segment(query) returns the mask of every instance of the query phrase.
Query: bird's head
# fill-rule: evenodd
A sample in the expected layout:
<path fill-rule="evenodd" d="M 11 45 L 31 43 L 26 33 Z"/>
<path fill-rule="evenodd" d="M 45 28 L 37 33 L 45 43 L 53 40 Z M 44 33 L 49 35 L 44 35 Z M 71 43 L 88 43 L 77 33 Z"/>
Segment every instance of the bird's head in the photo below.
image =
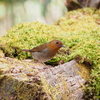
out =
<path fill-rule="evenodd" d="M 49 49 L 53 50 L 57 50 L 61 48 L 62 47 L 66 47 L 62 45 L 64 44 L 59 40 L 53 40 L 49 42 L 48 41 L 48 45 L 47 43 Z"/>

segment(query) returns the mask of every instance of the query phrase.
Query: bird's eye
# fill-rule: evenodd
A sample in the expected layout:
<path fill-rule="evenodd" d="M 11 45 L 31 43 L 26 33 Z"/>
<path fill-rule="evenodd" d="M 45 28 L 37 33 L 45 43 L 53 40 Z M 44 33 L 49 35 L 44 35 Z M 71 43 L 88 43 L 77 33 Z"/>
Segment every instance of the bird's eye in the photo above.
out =
<path fill-rule="evenodd" d="M 56 42 L 56 44 L 59 44 L 59 42 Z"/>

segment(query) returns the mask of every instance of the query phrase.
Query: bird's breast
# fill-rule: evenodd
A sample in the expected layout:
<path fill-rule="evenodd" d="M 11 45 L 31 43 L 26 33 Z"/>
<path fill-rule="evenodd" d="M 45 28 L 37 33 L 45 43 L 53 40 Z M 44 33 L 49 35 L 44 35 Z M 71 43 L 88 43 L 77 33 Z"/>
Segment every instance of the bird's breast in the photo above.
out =
<path fill-rule="evenodd" d="M 54 54 L 55 56 L 56 52 L 54 52 L 51 50 L 47 48 L 45 49 L 40 52 L 34 52 L 32 53 L 32 57 L 41 62 L 44 62 L 49 60 L 54 57 Z"/>

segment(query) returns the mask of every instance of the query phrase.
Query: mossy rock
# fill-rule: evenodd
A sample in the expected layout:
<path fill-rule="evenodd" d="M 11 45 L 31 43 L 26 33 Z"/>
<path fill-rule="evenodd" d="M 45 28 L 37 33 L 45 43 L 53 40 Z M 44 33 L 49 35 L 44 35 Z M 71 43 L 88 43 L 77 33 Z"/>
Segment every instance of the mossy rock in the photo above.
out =
<path fill-rule="evenodd" d="M 37 93 L 39 90 L 40 85 L 36 84 L 37 83 L 29 84 L 27 82 L 19 81 L 18 80 L 13 78 L 12 76 L 8 75 L 0 75 L 0 99 L 11 100 L 34 100 L 39 99 L 39 97 Z M 41 100 L 44 100 L 42 98 L 44 97 L 42 96 L 41 95 Z"/>
<path fill-rule="evenodd" d="M 18 59 L 23 59 L 31 57 L 32 56 L 28 53 L 24 52 L 20 52 L 21 49 L 30 49 L 43 43 L 50 41 L 54 39 L 58 39 L 62 41 L 65 46 L 67 46 L 67 49 L 64 49 L 65 53 L 59 52 L 53 59 L 55 59 L 55 62 L 59 61 L 61 59 L 65 61 L 66 62 L 70 60 L 75 58 L 75 57 L 79 56 L 79 62 L 84 63 L 84 62 L 88 62 L 94 69 L 91 73 L 92 77 L 94 77 L 95 82 L 93 82 L 93 88 L 92 86 L 89 90 L 93 92 L 94 94 L 94 96 L 98 96 L 100 93 L 100 86 L 96 84 L 100 83 L 100 73 L 98 72 L 100 69 L 100 26 L 98 23 L 98 22 L 100 15 L 100 10 L 95 11 L 95 9 L 90 8 L 86 8 L 84 9 L 79 10 L 68 12 L 67 12 L 65 16 L 60 18 L 59 20 L 54 23 L 56 24 L 50 25 L 46 25 L 42 23 L 38 22 L 26 23 L 22 23 L 17 25 L 9 30 L 6 35 L 1 38 L 0 39 L 0 48 L 2 49 L 6 56 L 15 57 L 20 58 Z M 70 51 L 70 54 L 66 53 L 68 51 Z"/>
<path fill-rule="evenodd" d="M 96 11 L 94 14 L 94 9 L 82 9 L 84 10 L 79 10 L 70 12 L 65 15 L 65 17 L 61 17 L 56 23 L 55 21 L 55 25 L 46 25 L 42 23 L 38 22 L 26 23 L 22 23 L 17 25 L 9 30 L 6 35 L 1 38 L 0 39 L 0 47 L 4 52 L 6 56 L 15 57 L 19 58 L 20 59 L 29 58 L 32 56 L 28 53 L 24 52 L 20 52 L 21 49 L 30 49 L 39 45 L 46 42 L 50 41 L 54 39 L 58 39 L 62 41 L 65 46 L 67 46 L 67 50 L 65 48 L 65 52 L 69 49 L 70 51 L 70 55 L 67 55 L 67 53 L 62 53 L 58 54 L 54 59 L 57 59 L 54 61 L 58 61 L 61 59 L 65 61 L 68 61 L 74 58 L 75 58 L 76 55 L 80 55 L 82 58 L 81 62 L 83 62 L 85 58 L 86 59 L 87 59 L 94 64 L 98 62 L 99 54 L 100 54 L 99 50 L 100 46 L 100 33 L 99 35 L 100 31 L 99 25 L 96 23 L 96 19 L 98 18 L 100 12 L 97 13 Z"/>
<path fill-rule="evenodd" d="M 65 65 L 60 65 L 55 67 L 51 67 L 49 70 L 48 68 L 44 70 L 42 68 L 47 67 L 40 63 L 35 63 L 31 60 L 19 60 L 14 58 L 4 57 L 5 58 L 0 58 L 0 70 L 2 73 L 0 76 L 0 99 L 3 100 L 3 99 L 6 100 L 59 100 L 66 100 L 69 98 L 75 98 L 76 96 L 76 92 L 78 95 L 77 94 L 77 98 L 82 98 L 83 92 L 80 84 L 84 84 L 85 80 L 83 79 L 89 78 L 90 73 L 88 67 L 85 66 L 81 64 L 79 64 L 74 60 L 64 64 Z M 79 90 L 78 94 L 76 91 L 76 88 L 79 89 Z M 72 89 L 75 96 L 71 93 Z M 82 94 L 81 96 L 79 95 Z M 71 79 L 70 77 L 71 75 Z M 69 91 L 71 92 L 68 92 Z"/>
<path fill-rule="evenodd" d="M 3 57 L 5 58 L 0 58 L 0 100 L 46 100 L 46 94 L 44 90 L 43 91 L 42 86 L 43 86 L 41 80 L 39 78 L 35 77 L 39 72 L 38 70 L 33 68 L 34 66 L 38 66 L 38 64 L 36 64 L 31 61 L 32 62 L 28 61 L 24 61 L 24 60 L 22 61 L 20 60 L 7 57 Z"/>
<path fill-rule="evenodd" d="M 0 47 L 3 51 L 5 54 L 5 56 L 14 57 L 16 57 L 20 59 L 31 58 L 31 55 L 28 53 L 24 52 L 20 52 L 21 49 L 30 49 L 39 45 L 43 43 L 49 42 L 50 41 L 54 39 L 58 39 L 62 41 L 65 44 L 63 40 L 64 37 L 63 32 L 64 34 L 63 30 L 60 29 L 60 27 L 58 27 L 55 25 L 46 25 L 42 23 L 38 22 L 34 22 L 30 23 L 23 23 L 19 24 L 16 26 L 12 28 L 8 31 L 7 30 L 7 34 L 1 38 L 0 39 Z M 55 60 L 57 61 L 59 60 L 59 56 L 58 59 Z"/>
<path fill-rule="evenodd" d="M 89 79 L 88 84 L 86 88 L 86 96 L 85 94 L 86 99 L 89 99 L 96 100 L 100 99 L 100 66 L 100 10 L 96 10 L 92 8 L 84 8 L 86 9 L 81 9 L 69 12 L 67 12 L 65 16 L 60 18 L 59 20 L 55 22 L 55 24 L 61 27 L 63 31 L 66 31 L 66 35 L 67 37 L 66 41 L 71 48 L 70 50 L 72 51 L 70 55 L 67 57 L 70 58 L 70 59 L 75 57 L 76 60 L 82 63 L 89 65 L 87 64 L 92 65 L 91 76 L 90 81 Z"/>

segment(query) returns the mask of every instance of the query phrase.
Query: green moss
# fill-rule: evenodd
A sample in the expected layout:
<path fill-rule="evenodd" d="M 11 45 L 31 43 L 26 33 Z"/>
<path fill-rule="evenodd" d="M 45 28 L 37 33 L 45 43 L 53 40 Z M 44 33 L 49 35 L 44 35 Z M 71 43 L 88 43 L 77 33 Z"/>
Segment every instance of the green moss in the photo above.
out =
<path fill-rule="evenodd" d="M 85 79 L 85 80 L 90 78 L 90 70 L 89 66 L 85 66 L 84 64 L 80 64 L 76 63 L 76 66 L 79 67 L 80 71 L 77 71 L 77 73 Z"/>
<path fill-rule="evenodd" d="M 53 39 L 59 39 L 59 37 L 61 33 L 62 35 L 63 33 L 63 31 L 59 28 L 54 25 L 46 25 L 39 22 L 34 22 L 30 23 L 23 23 L 19 24 L 13 28 L 8 31 L 7 34 L 8 35 L 3 36 L 0 40 L 0 42 L 3 42 L 0 44 L 0 48 L 4 50 L 2 51 L 4 51 L 6 56 L 15 57 L 20 58 L 18 59 L 23 59 L 29 57 L 31 57 L 30 54 L 29 54 L 25 52 L 20 52 L 21 49 L 30 49 L 41 44 L 49 41 Z M 62 36 L 62 38 L 61 41 L 63 38 Z M 59 31 L 60 33 L 59 35 Z"/>
<path fill-rule="evenodd" d="M 34 83 L 34 85 L 31 84 L 27 85 L 25 83 L 21 82 L 19 82 L 18 85 L 15 86 L 15 89 L 17 92 L 18 99 L 19 98 L 23 100 L 27 100 L 25 99 L 30 100 L 32 99 L 33 100 L 37 99 L 36 98 L 36 97 L 39 85 Z"/>
<path fill-rule="evenodd" d="M 100 16 L 100 10 L 95 11 L 94 9 L 90 8 L 86 8 L 84 9 L 79 10 L 68 12 L 67 12 L 65 16 L 60 18 L 58 21 L 56 21 L 54 25 L 46 25 L 42 23 L 38 22 L 26 23 L 21 23 L 7 31 L 7 34 L 1 38 L 0 39 L 0 47 L 4 52 L 6 56 L 15 57 L 22 59 L 26 58 L 31 57 L 29 53 L 24 52 L 20 52 L 21 49 L 30 49 L 43 43 L 50 41 L 54 39 L 58 39 L 62 41 L 67 48 L 69 49 L 70 53 L 70 54 L 65 53 L 63 54 L 57 54 L 57 56 L 53 57 L 56 59 L 55 62 L 60 60 L 61 59 L 65 61 L 66 62 L 70 60 L 75 58 L 78 54 L 82 58 L 80 62 L 82 63 L 87 60 L 88 61 L 91 63 L 93 69 L 91 72 L 92 77 L 95 82 L 89 82 L 93 85 L 90 85 L 89 93 L 93 92 L 92 98 L 94 96 L 95 96 L 99 98 L 98 95 L 100 95 L 100 88 L 98 84 L 100 83 L 100 73 L 98 72 L 100 69 L 100 29 L 100 25 L 99 25 L 96 23 Z M 63 50 L 66 52 L 66 49 Z"/>
<path fill-rule="evenodd" d="M 23 81 L 19 81 L 13 78 L 13 76 L 9 75 L 5 76 L 7 75 L 0 75 L 0 94 L 2 99 L 11 100 L 9 99 L 16 100 L 14 99 L 19 100 L 34 100 L 38 99 L 39 100 L 43 100 L 43 96 L 39 95 L 42 94 L 42 90 L 40 88 L 42 87 L 36 83 L 27 84 L 29 83 L 26 81 L 27 82 Z M 39 91 L 40 93 L 41 94 L 38 93 Z"/>
<path fill-rule="evenodd" d="M 53 87 L 53 86 L 48 83 L 42 75 L 41 78 L 42 81 L 41 82 L 42 82 L 42 88 L 45 92 L 47 96 L 47 100 L 61 100 L 62 99 L 62 100 L 68 100 L 69 96 L 67 85 L 66 81 L 62 79 L 62 77 L 58 76 L 59 80 L 62 82 L 58 83 L 56 86 Z M 63 89 L 65 89 L 63 90 Z M 62 92 L 63 91 L 63 92 Z"/>
<path fill-rule="evenodd" d="M 71 53 L 68 57 L 67 55 L 67 59 L 71 59 L 78 55 L 82 58 L 80 59 L 79 59 L 81 63 L 84 62 L 88 62 L 91 66 L 92 64 L 91 76 L 91 80 L 90 78 L 89 82 L 87 86 L 86 93 L 86 99 L 91 99 L 95 100 L 100 99 L 100 67 L 100 26 L 98 23 L 97 25 L 97 20 L 100 19 L 100 10 L 95 11 L 95 9 L 85 8 L 86 9 L 81 9 L 67 13 L 66 14 L 66 15 L 58 20 L 58 21 L 54 23 L 62 28 L 62 30 L 66 31 L 66 38 L 65 36 L 66 42 L 72 52 Z"/>
<path fill-rule="evenodd" d="M 3 54 L 2 50 L 0 50 L 0 58 L 4 57 L 4 52 Z"/>

